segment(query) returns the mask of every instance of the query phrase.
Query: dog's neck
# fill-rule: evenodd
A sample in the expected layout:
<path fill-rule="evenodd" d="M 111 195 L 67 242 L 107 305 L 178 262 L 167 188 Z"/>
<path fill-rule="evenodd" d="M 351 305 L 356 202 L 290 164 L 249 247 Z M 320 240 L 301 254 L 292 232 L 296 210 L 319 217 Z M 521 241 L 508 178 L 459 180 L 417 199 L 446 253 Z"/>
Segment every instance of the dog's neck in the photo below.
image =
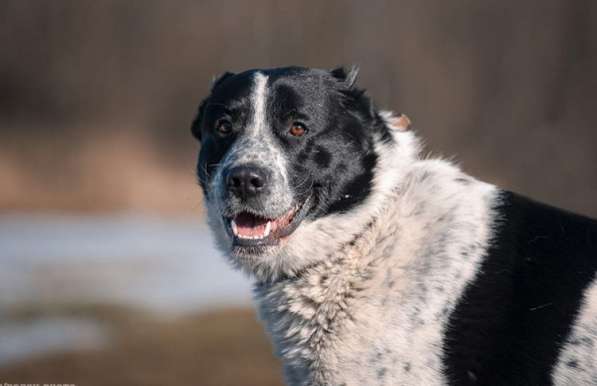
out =
<path fill-rule="evenodd" d="M 263 282 L 256 285 L 255 292 L 261 307 L 261 317 L 265 320 L 277 346 L 278 355 L 284 358 L 287 372 L 297 371 L 296 379 L 305 379 L 313 376 L 313 384 L 322 385 L 327 384 L 325 367 L 322 355 L 330 343 L 329 334 L 351 318 L 349 307 L 350 300 L 358 296 L 360 291 L 364 290 L 375 273 L 377 265 L 383 264 L 384 250 L 393 248 L 395 240 L 394 234 L 398 231 L 396 226 L 384 226 L 384 217 L 373 217 L 347 242 L 338 247 L 329 257 L 305 268 L 292 277 L 282 277 L 274 282 Z"/>
<path fill-rule="evenodd" d="M 263 282 L 256 286 L 256 297 L 260 304 L 261 318 L 265 320 L 280 355 L 284 360 L 288 380 L 310 379 L 312 383 L 291 382 L 291 384 L 329 384 L 330 369 L 338 364 L 337 351 L 333 349 L 340 330 L 349 330 L 354 321 L 354 312 L 366 308 L 372 293 L 387 293 L 389 287 L 393 296 L 410 305 L 403 312 L 420 308 L 416 286 L 425 277 L 420 272 L 426 269 L 437 269 L 437 275 L 450 274 L 461 279 L 445 286 L 462 286 L 471 270 L 460 271 L 466 258 L 451 250 L 474 250 L 486 248 L 491 206 L 495 199 L 495 189 L 466 175 L 450 163 L 440 160 L 413 160 L 402 164 L 401 168 L 393 168 L 392 184 L 377 191 L 374 206 L 362 208 L 358 218 L 345 219 L 338 217 L 334 220 L 342 226 L 340 231 L 330 234 L 332 228 L 325 227 L 315 228 L 322 236 L 313 243 L 320 250 L 310 249 L 314 262 L 277 281 Z M 448 296 L 456 290 L 436 295 L 440 307 L 449 307 L 453 300 Z M 319 236 L 315 231 L 307 235 L 315 238 Z M 307 236 L 305 243 L 310 244 Z"/>
<path fill-rule="evenodd" d="M 395 247 L 399 225 L 398 221 L 400 206 L 396 204 L 407 187 L 410 168 L 416 161 L 414 157 L 400 151 L 398 143 L 381 145 L 380 162 L 384 163 L 380 169 L 389 174 L 377 175 L 376 187 L 369 202 L 347 215 L 337 216 L 323 224 L 314 223 L 316 231 L 310 237 L 327 237 L 327 243 L 312 242 L 321 249 L 305 252 L 314 254 L 314 261 L 289 275 L 282 275 L 273 280 L 258 282 L 255 289 L 256 296 L 260 304 L 261 316 L 265 321 L 278 349 L 278 354 L 283 357 L 288 371 L 309 371 L 311 376 L 320 377 L 315 384 L 326 384 L 325 375 L 321 365 L 322 354 L 330 343 L 330 332 L 350 320 L 351 316 L 348 308 L 351 300 L 368 287 L 370 280 L 384 270 L 379 268 Z M 296 374 L 297 379 L 305 379 L 307 374 Z"/>

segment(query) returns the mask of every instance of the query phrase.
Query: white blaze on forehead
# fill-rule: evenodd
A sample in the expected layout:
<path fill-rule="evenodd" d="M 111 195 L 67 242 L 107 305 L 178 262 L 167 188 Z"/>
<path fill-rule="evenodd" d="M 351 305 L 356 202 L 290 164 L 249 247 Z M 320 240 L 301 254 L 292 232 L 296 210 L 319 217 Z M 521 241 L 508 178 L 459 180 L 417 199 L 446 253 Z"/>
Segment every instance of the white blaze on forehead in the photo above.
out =
<path fill-rule="evenodd" d="M 268 84 L 268 76 L 256 71 L 254 78 L 254 84 L 252 92 L 251 100 L 253 112 L 252 118 L 246 130 L 247 136 L 258 141 L 259 144 L 264 146 L 268 154 L 266 160 L 266 164 L 273 166 L 283 179 L 284 184 L 288 185 L 288 178 L 286 168 L 286 164 L 283 155 L 278 146 L 275 142 L 272 134 L 268 127 L 267 112 Z M 263 152 L 263 149 L 258 150 Z"/>
<path fill-rule="evenodd" d="M 266 115 L 267 87 L 267 83 L 268 77 L 261 73 L 257 72 L 254 78 L 254 86 L 252 96 L 253 117 L 248 129 L 253 136 L 263 132 L 266 127 L 267 122 Z"/>

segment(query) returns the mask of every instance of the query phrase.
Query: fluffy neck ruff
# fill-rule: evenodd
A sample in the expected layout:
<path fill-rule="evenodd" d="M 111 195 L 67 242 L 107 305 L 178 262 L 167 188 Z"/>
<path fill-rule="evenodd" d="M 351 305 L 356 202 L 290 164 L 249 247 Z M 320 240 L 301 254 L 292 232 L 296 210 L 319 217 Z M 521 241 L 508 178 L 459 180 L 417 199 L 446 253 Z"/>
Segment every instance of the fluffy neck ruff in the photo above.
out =
<path fill-rule="evenodd" d="M 335 362 L 334 355 L 326 349 L 333 344 L 332 334 L 345 323 L 351 323 L 351 300 L 357 298 L 376 274 L 383 271 L 377 268 L 384 263 L 385 251 L 393 248 L 398 230 L 397 224 L 386 221 L 387 217 L 395 214 L 391 209 L 391 203 L 399 193 L 395 192 L 392 198 L 388 192 L 387 200 L 376 208 L 377 212 L 372 212 L 367 222 L 354 226 L 350 238 L 327 254 L 324 259 L 319 260 L 297 272 L 293 276 L 281 275 L 275 280 L 258 282 L 255 287 L 255 295 L 259 302 L 261 319 L 265 321 L 268 329 L 274 340 L 277 353 L 284 361 L 286 376 L 290 384 L 319 385 L 331 384 L 329 366 Z"/>

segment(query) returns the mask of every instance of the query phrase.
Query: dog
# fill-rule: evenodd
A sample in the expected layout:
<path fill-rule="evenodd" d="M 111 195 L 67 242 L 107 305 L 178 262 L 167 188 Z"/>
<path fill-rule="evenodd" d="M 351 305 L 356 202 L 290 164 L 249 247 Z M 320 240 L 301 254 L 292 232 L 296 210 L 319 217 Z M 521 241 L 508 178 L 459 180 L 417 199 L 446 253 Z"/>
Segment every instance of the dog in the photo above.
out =
<path fill-rule="evenodd" d="M 196 173 L 204 194 L 209 223 L 219 247 L 234 266 L 250 274 L 255 283 L 255 296 L 261 316 L 283 363 L 286 381 L 290 386 L 417 385 L 564 385 L 597 384 L 597 221 L 543 204 L 470 177 L 449 161 L 421 157 L 421 145 L 406 116 L 378 110 L 363 89 L 356 86 L 357 70 L 341 68 L 330 70 L 288 67 L 227 73 L 213 81 L 211 92 L 200 105 L 191 133 L 201 142 Z"/>

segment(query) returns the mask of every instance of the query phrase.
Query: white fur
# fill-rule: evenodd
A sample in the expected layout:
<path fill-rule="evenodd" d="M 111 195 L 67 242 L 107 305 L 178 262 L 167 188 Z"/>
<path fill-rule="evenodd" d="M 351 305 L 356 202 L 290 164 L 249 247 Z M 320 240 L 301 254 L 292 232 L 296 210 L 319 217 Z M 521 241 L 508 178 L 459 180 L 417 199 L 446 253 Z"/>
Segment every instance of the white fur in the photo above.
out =
<path fill-rule="evenodd" d="M 272 283 L 267 279 L 256 286 L 256 294 L 261 312 L 284 364 L 288 383 L 292 386 L 305 385 L 432 385 L 445 383 L 441 362 L 442 338 L 450 312 L 468 282 L 474 277 L 490 240 L 493 214 L 492 209 L 497 200 L 497 191 L 493 186 L 474 180 L 446 161 L 419 159 L 417 141 L 412 132 L 393 130 L 394 144 L 377 141 L 379 163 L 375 171 L 374 188 L 369 198 L 357 208 L 345 214 L 332 215 L 300 226 L 294 233 L 281 254 L 267 259 L 276 269 L 292 277 Z"/>
<path fill-rule="evenodd" d="M 573 329 L 562 348 L 556 365 L 552 374 L 554 384 L 559 385 L 597 385 L 597 279 L 594 280 L 586 291 L 583 301 L 583 305 L 575 321 Z"/>
<path fill-rule="evenodd" d="M 267 125 L 266 105 L 267 99 L 267 83 L 268 77 L 258 72 L 255 74 L 253 96 L 252 94 L 253 115 L 251 124 L 248 129 L 250 133 L 249 135 L 258 137 L 263 134 L 266 129 Z"/>

